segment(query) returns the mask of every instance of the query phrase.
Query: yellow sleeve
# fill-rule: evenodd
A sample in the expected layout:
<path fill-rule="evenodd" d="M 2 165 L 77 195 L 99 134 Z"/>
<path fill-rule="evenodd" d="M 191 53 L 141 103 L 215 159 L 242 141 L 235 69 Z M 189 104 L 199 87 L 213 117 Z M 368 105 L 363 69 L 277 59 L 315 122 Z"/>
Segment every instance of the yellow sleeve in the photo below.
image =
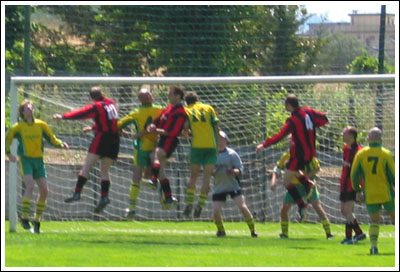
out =
<path fill-rule="evenodd" d="M 361 191 L 360 181 L 361 179 L 365 181 L 365 177 L 363 169 L 361 164 L 362 154 L 363 154 L 362 150 L 358 152 L 357 152 L 353 161 L 351 169 L 351 175 L 350 173 L 351 179 L 351 181 L 353 189 L 358 192 Z"/>
<path fill-rule="evenodd" d="M 124 128 L 133 123 L 137 126 L 137 120 L 139 111 L 136 109 L 124 117 L 120 120 L 118 121 L 117 125 L 119 130 L 123 129 Z"/>
<path fill-rule="evenodd" d="M 290 158 L 290 154 L 291 153 L 287 152 L 283 154 L 280 159 L 277 163 L 278 164 L 276 164 L 278 168 L 283 169 L 285 168 L 285 165 L 286 161 Z"/>
<path fill-rule="evenodd" d="M 219 120 L 215 111 L 213 107 L 210 106 L 211 112 L 211 123 L 214 124 L 219 122 Z"/>
<path fill-rule="evenodd" d="M 40 123 L 43 130 L 43 136 L 48 142 L 57 147 L 61 147 L 63 142 L 57 138 L 51 130 L 46 122 L 41 121 Z"/>
<path fill-rule="evenodd" d="M 19 128 L 19 123 L 15 123 L 12 127 L 8 132 L 5 139 L 5 147 L 6 155 L 10 154 L 10 149 L 12 141 L 14 138 Z"/>

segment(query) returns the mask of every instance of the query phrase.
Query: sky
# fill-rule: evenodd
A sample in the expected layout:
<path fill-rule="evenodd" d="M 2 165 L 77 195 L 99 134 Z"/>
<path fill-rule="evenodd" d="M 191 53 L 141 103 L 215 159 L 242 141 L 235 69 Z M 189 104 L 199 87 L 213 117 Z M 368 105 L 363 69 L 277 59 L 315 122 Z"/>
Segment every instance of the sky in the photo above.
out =
<path fill-rule="evenodd" d="M 350 18 L 349 14 L 353 13 L 353 10 L 357 10 L 359 14 L 372 13 L 381 13 L 381 5 L 386 4 L 386 13 L 390 13 L 398 15 L 397 11 L 399 7 L 398 2 L 394 1 L 365 1 L 361 2 L 351 1 L 326 1 L 322 2 L 318 1 L 315 2 L 304 2 L 303 5 L 305 5 L 309 14 L 315 14 L 321 16 L 326 16 L 328 21 L 335 22 L 350 22 Z M 302 4 L 301 2 L 298 4 Z"/>

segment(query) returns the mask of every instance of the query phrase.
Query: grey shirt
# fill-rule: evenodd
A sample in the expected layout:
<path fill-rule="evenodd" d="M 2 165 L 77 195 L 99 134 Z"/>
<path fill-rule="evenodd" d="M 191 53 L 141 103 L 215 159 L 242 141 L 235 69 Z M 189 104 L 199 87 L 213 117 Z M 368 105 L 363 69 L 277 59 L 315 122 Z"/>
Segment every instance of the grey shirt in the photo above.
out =
<path fill-rule="evenodd" d="M 238 169 L 243 173 L 243 167 L 242 162 L 239 156 L 236 151 L 232 149 L 227 147 L 225 151 L 219 152 L 219 153 L 215 167 L 215 174 L 214 179 L 213 194 L 235 191 L 240 189 L 240 186 L 238 178 L 236 175 L 229 175 L 225 172 L 229 169 L 233 169 L 234 168 Z"/>

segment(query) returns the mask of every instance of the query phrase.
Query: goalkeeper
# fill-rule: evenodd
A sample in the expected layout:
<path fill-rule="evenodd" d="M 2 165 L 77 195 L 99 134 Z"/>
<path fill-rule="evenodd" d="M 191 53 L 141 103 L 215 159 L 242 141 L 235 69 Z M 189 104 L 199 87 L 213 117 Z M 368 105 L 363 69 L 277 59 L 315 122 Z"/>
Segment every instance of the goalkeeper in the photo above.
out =
<path fill-rule="evenodd" d="M 93 118 L 96 122 L 91 129 L 95 131 L 95 135 L 89 148 L 85 162 L 79 174 L 75 189 L 72 197 L 65 199 L 66 204 L 80 200 L 82 188 L 86 183 L 90 173 L 91 168 L 100 160 L 101 183 L 101 198 L 94 212 L 99 213 L 111 202 L 108 197 L 110 184 L 109 169 L 118 156 L 120 139 L 117 123 L 118 114 L 115 102 L 111 99 L 104 97 L 101 91 L 100 87 L 92 87 L 89 94 L 93 102 L 80 109 L 65 113 L 62 115 L 54 113 L 53 118 L 57 120 L 62 119 L 69 120 L 86 119 Z"/>
<path fill-rule="evenodd" d="M 245 202 L 245 198 L 242 194 L 239 177 L 243 171 L 242 161 L 236 151 L 226 146 L 229 140 L 225 132 L 219 131 L 218 149 L 219 153 L 215 167 L 214 174 L 214 182 L 212 199 L 213 203 L 213 218 L 217 228 L 216 237 L 222 237 L 226 235 L 221 214 L 222 205 L 226 202 L 227 197 L 229 194 L 240 210 L 249 228 L 252 237 L 259 237 L 255 229 L 253 217 Z"/>
<path fill-rule="evenodd" d="M 43 137 L 53 145 L 59 147 L 68 148 L 68 144 L 56 138 L 46 122 L 38 119 L 34 118 L 34 104 L 29 100 L 24 100 L 19 106 L 19 115 L 21 120 L 12 126 L 6 136 L 5 145 L 6 154 L 11 162 L 17 162 L 17 158 L 10 153 L 10 146 L 13 139 L 15 138 L 19 141 L 18 150 L 19 162 L 20 168 L 26 188 L 22 199 L 21 210 L 21 224 L 24 229 L 31 229 L 30 223 L 28 218 L 30 211 L 31 201 L 33 194 L 35 181 L 39 188 L 39 196 L 36 205 L 36 214 L 33 221 L 33 232 L 39 234 L 40 232 L 40 222 L 46 206 L 46 201 L 48 193 L 48 188 L 46 180 L 47 174 L 43 159 Z"/>
<path fill-rule="evenodd" d="M 333 236 L 330 229 L 330 223 L 324 210 L 319 199 L 319 193 L 316 187 L 312 194 L 308 200 L 311 204 L 318 215 L 321 221 L 323 227 L 325 231 L 327 239 L 332 240 Z M 281 221 L 281 231 L 280 238 L 288 238 L 289 220 L 289 211 L 294 201 L 288 192 L 287 192 L 284 198 L 280 213 Z M 285 163 L 289 160 L 291 154 L 287 153 L 284 153 L 274 168 L 272 175 L 270 186 L 271 190 L 276 190 L 276 181 L 277 177 L 281 172 L 284 168 Z M 319 172 L 320 168 L 320 164 L 318 160 L 314 157 L 310 163 L 305 166 L 304 174 L 311 180 L 315 180 L 315 175 Z M 292 182 L 296 187 L 302 197 L 306 197 L 306 192 L 303 186 L 301 186 L 297 178 L 292 178 Z M 289 146 L 291 141 L 289 136 Z M 304 221 L 306 217 L 303 217 L 303 221 Z"/>
<path fill-rule="evenodd" d="M 139 91 L 137 96 L 142 105 L 139 109 L 133 111 L 123 118 L 118 121 L 118 128 L 121 130 L 131 124 L 135 126 L 137 133 L 133 136 L 134 140 L 134 154 L 133 179 L 130 190 L 130 201 L 129 210 L 127 214 L 127 218 L 131 219 L 135 216 L 136 202 L 140 189 L 140 181 L 145 170 L 145 176 L 151 177 L 150 172 L 152 164 L 150 155 L 155 149 L 157 141 L 157 135 L 154 133 L 147 133 L 146 128 L 151 122 L 159 117 L 163 109 L 159 106 L 153 105 L 153 98 L 151 92 L 146 88 L 141 88 Z M 155 185 L 151 187 L 156 189 Z"/>

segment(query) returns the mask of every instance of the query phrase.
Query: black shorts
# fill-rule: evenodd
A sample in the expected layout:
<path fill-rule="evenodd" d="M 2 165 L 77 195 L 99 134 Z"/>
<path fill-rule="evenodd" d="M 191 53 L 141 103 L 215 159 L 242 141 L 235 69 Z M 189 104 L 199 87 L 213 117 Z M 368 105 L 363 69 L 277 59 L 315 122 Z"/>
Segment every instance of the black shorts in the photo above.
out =
<path fill-rule="evenodd" d="M 170 137 L 162 135 L 159 140 L 157 144 L 157 147 L 162 148 L 166 153 L 166 157 L 169 158 L 172 154 L 176 148 L 179 142 L 177 137 Z"/>
<path fill-rule="evenodd" d="M 117 159 L 119 151 L 120 142 L 120 138 L 119 134 L 98 132 L 93 139 L 91 144 L 89 148 L 89 153 L 95 154 L 100 156 L 101 157 L 106 157 L 110 158 L 114 160 Z"/>
<path fill-rule="evenodd" d="M 230 191 L 231 192 L 217 193 L 212 195 L 212 201 L 221 201 L 225 202 L 226 200 L 227 195 L 230 195 L 233 200 L 236 196 L 238 196 L 242 195 L 242 191 L 239 189 L 240 190 Z"/>
<path fill-rule="evenodd" d="M 340 201 L 344 201 L 342 202 L 349 201 L 356 201 L 356 192 L 354 191 L 350 191 L 352 192 L 341 192 L 340 195 Z"/>

